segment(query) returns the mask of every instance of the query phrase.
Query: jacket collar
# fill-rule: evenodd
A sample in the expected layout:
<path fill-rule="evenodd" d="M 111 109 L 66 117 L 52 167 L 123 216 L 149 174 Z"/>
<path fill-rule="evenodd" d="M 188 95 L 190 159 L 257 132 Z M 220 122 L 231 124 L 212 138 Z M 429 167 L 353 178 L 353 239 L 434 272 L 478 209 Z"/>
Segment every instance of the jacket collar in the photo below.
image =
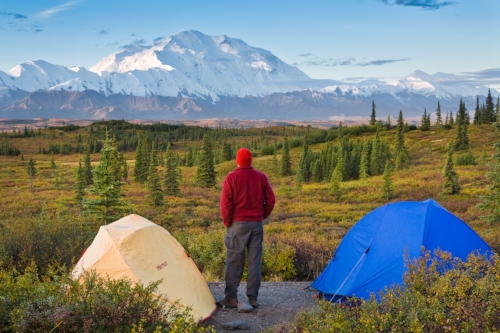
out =
<path fill-rule="evenodd" d="M 238 170 L 249 170 L 254 168 L 251 166 L 239 166 L 241 167 L 237 167 L 235 170 L 235 171 Z"/>

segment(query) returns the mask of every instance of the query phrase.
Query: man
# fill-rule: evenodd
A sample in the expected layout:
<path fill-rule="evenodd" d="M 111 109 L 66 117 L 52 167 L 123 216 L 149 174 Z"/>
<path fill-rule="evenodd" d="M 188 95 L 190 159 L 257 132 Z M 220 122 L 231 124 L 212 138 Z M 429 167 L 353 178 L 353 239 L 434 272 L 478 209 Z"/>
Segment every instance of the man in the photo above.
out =
<path fill-rule="evenodd" d="M 273 191 L 266 175 L 252 167 L 252 152 L 245 148 L 240 148 L 237 153 L 236 160 L 237 168 L 226 176 L 224 182 L 220 202 L 220 208 L 224 224 L 227 229 L 225 237 L 225 243 L 227 251 L 225 267 L 226 271 L 225 276 L 226 285 L 225 292 L 226 297 L 218 302 L 219 306 L 237 307 L 237 291 L 243 274 L 245 259 L 245 249 L 248 254 L 248 264 L 247 293 L 249 304 L 254 308 L 258 307 L 258 295 L 261 282 L 261 267 L 263 232 L 262 221 L 272 213 L 275 202 L 275 197 Z"/>

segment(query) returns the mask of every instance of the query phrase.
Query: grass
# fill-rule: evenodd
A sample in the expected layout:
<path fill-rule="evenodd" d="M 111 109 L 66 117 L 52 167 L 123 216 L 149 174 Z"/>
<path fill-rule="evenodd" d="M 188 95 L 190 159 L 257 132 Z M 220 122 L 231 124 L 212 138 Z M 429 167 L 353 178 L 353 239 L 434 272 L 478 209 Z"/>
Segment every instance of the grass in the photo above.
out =
<path fill-rule="evenodd" d="M 279 177 L 272 175 L 271 155 L 254 157 L 254 167 L 267 173 L 277 196 L 276 208 L 265 224 L 266 234 L 289 239 L 289 243 L 300 244 L 304 241 L 314 244 L 323 244 L 331 254 L 351 226 L 367 213 L 387 202 L 380 195 L 382 176 L 369 177 L 365 180 L 350 180 L 342 183 L 343 194 L 338 201 L 329 196 L 327 183 L 305 183 L 300 191 L 295 190 L 295 176 Z M 24 154 L 25 162 L 20 157 L 0 156 L 0 229 L 9 221 L 39 214 L 44 210 L 51 215 L 65 213 L 68 219 L 81 213 L 80 209 L 72 199 L 75 168 L 80 154 L 54 155 L 57 166 L 54 178 L 49 167 L 50 156 L 38 154 L 38 145 L 47 146 L 49 142 L 75 142 L 78 134 L 85 138 L 87 127 L 71 132 L 52 130 L 41 130 L 41 137 L 8 139 L 10 143 Z M 415 130 L 404 134 L 410 157 L 409 168 L 391 173 L 396 193 L 391 201 L 414 200 L 418 201 L 433 198 L 472 227 L 499 252 L 500 246 L 498 226 L 487 225 L 479 217 L 484 214 L 476 208 L 480 195 L 487 193 L 489 165 L 480 164 L 473 166 L 455 166 L 463 190 L 460 194 L 452 196 L 440 195 L 442 183 L 441 173 L 444 166 L 447 145 L 455 136 L 455 130 L 434 129 L 426 132 Z M 182 167 L 181 198 L 167 196 L 163 207 L 151 207 L 144 202 L 148 192 L 144 186 L 132 181 L 134 152 L 126 152 L 125 156 L 129 163 L 129 181 L 124 187 L 124 200 L 129 203 L 131 211 L 147 218 L 173 232 L 181 230 L 200 230 L 217 233 L 223 229 L 219 211 L 219 197 L 224 176 L 236 166 L 233 161 L 217 164 L 218 182 L 214 189 L 202 189 L 193 184 L 196 167 Z M 491 126 L 469 126 L 469 136 L 472 152 L 478 162 L 481 152 L 484 148 L 488 157 L 493 153 L 492 145 L 497 139 Z M 25 168 L 30 155 L 34 157 L 38 171 L 33 183 L 33 191 L 29 192 L 29 180 Z M 296 169 L 302 150 L 302 146 L 291 149 L 292 169 Z M 388 141 L 392 147 L 396 133 L 394 129 L 381 132 L 381 138 Z M 365 133 L 358 137 L 361 141 L 374 138 L 374 133 Z M 326 143 L 310 145 L 312 151 L 319 152 Z M 250 141 L 254 136 L 249 137 L 240 136 L 235 138 L 240 142 Z M 174 142 L 174 147 L 179 152 L 183 142 Z M 98 161 L 99 154 L 91 154 L 92 161 Z M 98 223 L 94 223 L 91 233 L 96 234 Z M 193 146 L 199 143 L 187 141 Z M 159 167 L 161 176 L 164 167 Z"/>

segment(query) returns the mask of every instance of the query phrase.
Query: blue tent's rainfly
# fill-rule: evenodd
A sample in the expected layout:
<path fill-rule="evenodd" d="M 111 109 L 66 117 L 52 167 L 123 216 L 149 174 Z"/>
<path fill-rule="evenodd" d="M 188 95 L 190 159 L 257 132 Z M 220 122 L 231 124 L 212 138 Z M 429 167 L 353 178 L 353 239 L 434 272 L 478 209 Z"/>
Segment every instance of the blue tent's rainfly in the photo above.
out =
<path fill-rule="evenodd" d="M 327 299 L 350 296 L 368 299 L 371 293 L 377 293 L 386 286 L 403 283 L 404 265 L 404 256 L 407 252 L 411 258 L 417 258 L 421 253 L 421 247 L 431 251 L 438 249 L 451 252 L 452 256 L 465 260 L 469 254 L 475 251 L 482 254 L 491 253 L 491 248 L 466 224 L 433 200 L 431 199 L 421 202 L 401 202 L 388 204 L 374 210 L 365 216 L 352 227 L 340 243 L 331 260 L 320 276 L 313 282 L 312 287 L 322 292 Z"/>

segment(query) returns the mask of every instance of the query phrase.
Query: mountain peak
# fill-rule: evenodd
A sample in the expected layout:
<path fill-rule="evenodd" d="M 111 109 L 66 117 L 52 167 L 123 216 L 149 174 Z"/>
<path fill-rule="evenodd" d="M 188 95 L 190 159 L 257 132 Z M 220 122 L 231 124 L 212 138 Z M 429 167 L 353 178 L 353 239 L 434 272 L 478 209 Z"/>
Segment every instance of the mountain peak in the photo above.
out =
<path fill-rule="evenodd" d="M 164 94 L 172 90 L 176 90 L 175 96 L 179 92 L 187 96 L 208 96 L 212 99 L 218 99 L 217 95 L 234 96 L 241 96 L 254 95 L 261 96 L 276 92 L 285 92 L 304 88 L 304 82 L 311 79 L 298 69 L 283 62 L 269 51 L 251 46 L 239 39 L 231 38 L 225 35 L 217 36 L 209 36 L 195 30 L 190 30 L 175 34 L 148 47 L 140 47 L 135 50 L 125 49 L 102 58 L 98 63 L 91 67 L 90 71 L 104 77 L 110 77 L 117 74 L 129 74 L 130 80 L 141 72 L 140 77 L 141 82 L 147 77 L 147 92 L 141 95 Z"/>
<path fill-rule="evenodd" d="M 420 79 L 426 81 L 432 80 L 432 75 L 430 75 L 427 73 L 421 70 L 417 70 L 405 76 L 405 78 L 407 78 L 411 77 Z"/>

